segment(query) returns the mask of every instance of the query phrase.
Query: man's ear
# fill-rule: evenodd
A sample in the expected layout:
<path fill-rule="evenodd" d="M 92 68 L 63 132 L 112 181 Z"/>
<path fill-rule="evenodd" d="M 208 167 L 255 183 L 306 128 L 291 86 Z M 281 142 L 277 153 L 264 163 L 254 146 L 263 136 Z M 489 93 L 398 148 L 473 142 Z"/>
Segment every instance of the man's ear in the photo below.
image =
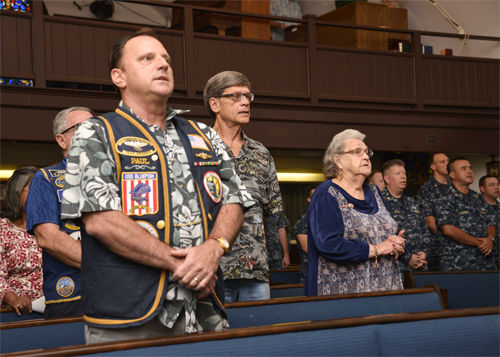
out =
<path fill-rule="evenodd" d="M 430 166 L 430 168 L 433 172 L 436 171 L 436 166 L 433 162 Z"/>
<path fill-rule="evenodd" d="M 124 72 L 121 69 L 117 68 L 113 68 L 111 71 L 111 78 L 113 83 L 120 89 L 125 88 L 126 84 L 126 80 Z"/>
<path fill-rule="evenodd" d="M 479 186 L 480 192 L 483 193 L 485 192 L 485 189 L 481 186 Z"/>
<path fill-rule="evenodd" d="M 57 134 L 55 138 L 57 143 L 61 147 L 63 151 L 67 150 L 69 145 L 68 144 L 66 141 L 64 134 Z"/>
<path fill-rule="evenodd" d="M 220 109 L 219 107 L 219 103 L 216 98 L 213 97 L 209 99 L 209 104 L 212 111 L 216 114 L 218 113 Z"/>

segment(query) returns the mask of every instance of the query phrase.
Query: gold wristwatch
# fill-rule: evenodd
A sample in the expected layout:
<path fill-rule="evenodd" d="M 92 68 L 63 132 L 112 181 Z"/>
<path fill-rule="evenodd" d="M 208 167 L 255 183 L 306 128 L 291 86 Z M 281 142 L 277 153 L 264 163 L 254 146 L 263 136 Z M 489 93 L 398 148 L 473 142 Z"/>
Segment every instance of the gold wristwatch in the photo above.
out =
<path fill-rule="evenodd" d="M 221 237 L 214 237 L 213 239 L 217 240 L 222 248 L 223 248 L 224 252 L 224 254 L 228 252 L 229 248 L 229 244 L 228 241 Z"/>

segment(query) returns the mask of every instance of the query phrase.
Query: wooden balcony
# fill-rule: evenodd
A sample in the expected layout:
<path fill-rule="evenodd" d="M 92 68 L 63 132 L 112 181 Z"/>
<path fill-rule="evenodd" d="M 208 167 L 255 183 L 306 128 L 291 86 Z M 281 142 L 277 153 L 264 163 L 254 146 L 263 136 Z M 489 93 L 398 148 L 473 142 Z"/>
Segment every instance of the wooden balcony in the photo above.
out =
<path fill-rule="evenodd" d="M 272 148 L 307 149 L 324 149 L 337 131 L 350 127 L 366 132 L 371 147 L 383 151 L 429 151 L 496 153 L 499 145 L 499 60 L 493 59 L 422 55 L 420 41 L 421 35 L 461 38 L 456 35 L 351 25 L 321 21 L 314 17 L 292 20 L 301 24 L 305 35 L 302 42 L 274 41 L 194 32 L 193 12 L 207 12 L 259 20 L 291 20 L 286 18 L 151 1 L 145 1 L 150 4 L 172 7 L 183 13 L 183 26 L 179 29 L 155 28 L 173 59 L 175 90 L 169 104 L 173 107 L 190 109 L 189 118 L 209 122 L 202 100 L 202 90 L 208 78 L 220 71 L 229 69 L 244 72 L 251 81 L 257 99 L 252 105 L 252 120 L 245 132 Z M 117 104 L 118 96 L 111 88 L 107 59 L 112 43 L 118 38 L 136 31 L 140 26 L 128 24 L 46 15 L 41 1 L 34 1 L 32 15 L 0 13 L 2 64 L 0 76 L 35 80 L 33 88 L 1 87 L 1 140 L 52 141 L 51 122 L 57 110 L 74 105 L 85 105 L 99 112 L 111 111 Z M 408 37 L 412 43 L 411 52 L 403 53 L 378 50 L 322 45 L 317 42 L 317 26 L 382 32 Z M 469 39 L 499 42 L 499 38 L 471 35 Z"/>

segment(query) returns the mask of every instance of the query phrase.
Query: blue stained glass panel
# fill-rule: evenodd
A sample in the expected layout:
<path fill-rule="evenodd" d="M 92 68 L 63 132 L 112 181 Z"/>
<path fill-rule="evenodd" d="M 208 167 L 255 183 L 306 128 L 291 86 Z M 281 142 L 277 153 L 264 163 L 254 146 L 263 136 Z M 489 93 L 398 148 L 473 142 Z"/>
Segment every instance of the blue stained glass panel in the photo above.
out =
<path fill-rule="evenodd" d="M 24 13 L 31 13 L 31 0 L 0 0 L 0 10 L 12 11 Z"/>
<path fill-rule="evenodd" d="M 32 80 L 26 79 L 12 78 L 8 78 L 0 77 L 0 86 L 16 86 L 29 87 L 33 87 L 34 85 L 34 81 Z"/>

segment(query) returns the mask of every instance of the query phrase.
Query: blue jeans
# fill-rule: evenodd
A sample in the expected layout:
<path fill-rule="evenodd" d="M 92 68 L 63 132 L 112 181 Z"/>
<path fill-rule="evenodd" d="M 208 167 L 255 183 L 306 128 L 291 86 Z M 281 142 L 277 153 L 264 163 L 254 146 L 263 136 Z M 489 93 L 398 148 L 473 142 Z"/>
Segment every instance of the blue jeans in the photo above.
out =
<path fill-rule="evenodd" d="M 269 284 L 270 283 L 254 279 L 229 279 L 224 281 L 225 291 L 225 303 L 232 302 L 244 301 L 261 300 L 270 299 L 270 289 Z"/>

